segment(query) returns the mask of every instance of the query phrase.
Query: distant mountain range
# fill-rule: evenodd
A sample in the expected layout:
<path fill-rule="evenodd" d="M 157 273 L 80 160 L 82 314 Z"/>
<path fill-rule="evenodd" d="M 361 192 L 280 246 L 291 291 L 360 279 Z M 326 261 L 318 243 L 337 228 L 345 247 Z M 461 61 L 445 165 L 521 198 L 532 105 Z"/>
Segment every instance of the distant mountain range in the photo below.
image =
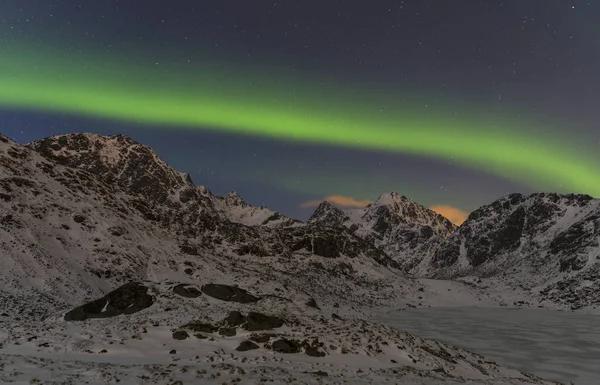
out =
<path fill-rule="evenodd" d="M 14 290 L 36 290 L 59 301 L 80 301 L 83 293 L 99 293 L 119 283 L 180 270 L 189 271 L 192 277 L 202 267 L 196 262 L 177 261 L 205 254 L 237 259 L 234 264 L 250 259 L 270 258 L 279 261 L 285 270 L 319 276 L 324 271 L 337 277 L 347 275 L 340 287 L 358 284 L 368 287 L 371 281 L 379 281 L 383 269 L 387 280 L 415 278 L 460 279 L 474 285 L 481 279 L 524 292 L 537 301 L 576 308 L 600 305 L 600 201 L 589 196 L 540 193 L 527 196 L 512 194 L 474 211 L 460 227 L 424 206 L 394 192 L 381 195 L 377 201 L 361 209 L 340 209 L 327 202 L 321 203 L 306 224 L 265 208 L 249 205 L 234 191 L 223 197 L 213 195 L 207 187 L 194 185 L 189 175 L 175 171 L 150 148 L 122 135 L 104 136 L 86 133 L 53 136 L 22 146 L 0 135 L 0 203 L 0 244 L 6 254 L 1 263 L 0 289 L 8 293 Z M 358 279 L 357 260 L 364 275 Z"/>

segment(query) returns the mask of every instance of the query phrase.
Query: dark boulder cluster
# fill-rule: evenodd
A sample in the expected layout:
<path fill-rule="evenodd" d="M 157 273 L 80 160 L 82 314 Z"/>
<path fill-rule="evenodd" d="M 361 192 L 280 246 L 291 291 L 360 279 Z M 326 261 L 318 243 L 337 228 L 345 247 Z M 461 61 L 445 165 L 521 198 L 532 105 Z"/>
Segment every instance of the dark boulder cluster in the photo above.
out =
<path fill-rule="evenodd" d="M 226 318 L 216 325 L 210 323 L 200 322 L 191 322 L 182 327 L 194 332 L 209 333 L 218 332 L 220 336 L 230 337 L 237 335 L 237 328 L 240 327 L 247 331 L 264 331 L 282 327 L 286 323 L 283 319 L 275 316 L 271 316 L 256 312 L 249 312 L 246 316 L 238 311 L 231 311 Z"/>

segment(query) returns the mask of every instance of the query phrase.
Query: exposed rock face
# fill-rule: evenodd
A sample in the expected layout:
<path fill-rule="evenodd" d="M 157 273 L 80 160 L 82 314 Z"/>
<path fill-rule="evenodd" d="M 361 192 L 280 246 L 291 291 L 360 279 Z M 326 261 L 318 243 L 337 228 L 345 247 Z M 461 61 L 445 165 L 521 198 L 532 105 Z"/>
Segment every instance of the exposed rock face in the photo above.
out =
<path fill-rule="evenodd" d="M 110 185 L 114 184 L 145 197 L 151 202 L 164 203 L 168 199 L 171 190 L 178 189 L 191 184 L 191 178 L 186 174 L 176 172 L 158 157 L 150 147 L 139 144 L 127 136 L 119 135 L 108 137 L 85 133 L 55 136 L 32 143 L 30 147 L 56 163 L 85 170 L 102 179 Z"/>
<path fill-rule="evenodd" d="M 307 223 L 337 229 L 345 229 L 392 257 L 397 267 L 407 273 L 411 273 L 425 255 L 431 252 L 445 239 L 450 236 L 456 228 L 449 220 L 417 203 L 403 196 L 393 193 L 380 195 L 378 200 L 362 209 L 351 209 L 341 210 L 326 202 L 321 203 Z"/>
<path fill-rule="evenodd" d="M 140 311 L 149 307 L 153 304 L 154 298 L 148 293 L 148 288 L 141 283 L 133 282 L 124 285 L 112 291 L 103 297 L 78 307 L 66 313 L 63 318 L 67 321 L 82 321 L 91 318 L 104 318 L 117 316 L 123 314 L 127 315 Z"/>
<path fill-rule="evenodd" d="M 600 266 L 597 258 L 600 254 L 600 201 L 584 195 L 545 193 L 537 193 L 531 195 L 511 194 L 473 212 L 454 234 L 440 244 L 433 254 L 425 258 L 420 267 L 420 274 L 441 278 L 452 278 L 470 275 L 476 275 L 482 277 L 501 276 L 516 286 L 541 287 L 541 296 L 552 301 L 579 307 L 600 304 L 600 295 L 592 295 L 594 285 L 587 282 L 596 282 L 600 276 Z"/>
<path fill-rule="evenodd" d="M 206 187 L 193 185 L 187 175 L 174 171 L 149 148 L 123 136 L 102 136 L 91 134 L 73 134 L 52 137 L 23 146 L 7 140 L 0 143 L 0 248 L 8 251 L 8 258 L 0 259 L 0 270 L 8 273 L 0 276 L 0 287 L 40 298 L 43 294 L 64 302 L 63 307 L 73 307 L 94 296 L 101 297 L 108 288 L 161 275 L 186 274 L 177 280 L 194 283 L 199 277 L 232 281 L 232 269 L 242 281 L 255 274 L 270 277 L 292 274 L 302 276 L 288 284 L 323 298 L 335 293 L 356 301 L 356 285 L 365 289 L 371 285 L 381 290 L 397 291 L 396 261 L 373 244 L 343 228 L 336 229 L 295 221 L 263 208 L 250 205 L 235 193 L 222 197 L 215 196 Z M 172 287 L 176 295 L 193 299 L 199 294 L 192 285 Z M 244 301 L 256 299 L 240 294 Z M 242 264 L 251 272 L 240 271 Z M 230 295 L 216 294 L 225 299 Z"/>

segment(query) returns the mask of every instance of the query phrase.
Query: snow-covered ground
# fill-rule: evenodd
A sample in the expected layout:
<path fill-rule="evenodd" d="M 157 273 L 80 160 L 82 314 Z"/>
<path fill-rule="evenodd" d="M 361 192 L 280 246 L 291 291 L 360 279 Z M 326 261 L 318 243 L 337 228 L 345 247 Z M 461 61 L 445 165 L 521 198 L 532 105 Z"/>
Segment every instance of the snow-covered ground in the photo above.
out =
<path fill-rule="evenodd" d="M 405 275 L 424 254 L 433 253 L 455 226 L 425 208 L 396 194 L 386 194 L 361 214 L 362 224 L 346 222 L 344 212 L 322 203 L 309 223 L 301 223 L 263 207 L 250 206 L 233 192 L 224 197 L 214 196 L 206 187 L 194 185 L 189 177 L 172 169 L 150 149 L 123 136 L 103 137 L 92 134 L 77 134 L 50 138 L 23 147 L 0 135 L 0 383 L 136 384 L 245 383 L 457 384 L 550 384 L 513 368 L 499 366 L 490 359 L 474 353 L 365 321 L 378 315 L 411 308 L 468 307 L 571 307 L 591 309 L 597 295 L 594 269 L 586 270 L 585 277 L 544 293 L 561 301 L 543 300 L 539 294 L 544 285 L 532 288 L 529 270 L 519 275 L 521 286 L 510 276 L 462 276 L 458 281 L 419 279 Z M 109 312 L 115 317 L 68 322 L 62 318 L 64 312 L 105 295 L 122 284 L 140 282 L 147 286 L 143 296 L 137 289 L 99 300 L 99 313 Z M 262 329 L 270 335 L 252 336 L 247 329 L 250 312 L 278 318 L 283 324 Z M 253 294 L 251 303 L 229 299 L 224 293 L 235 288 Z M 146 303 L 137 314 L 115 316 L 114 309 L 123 308 Z M 185 329 L 190 322 L 210 323 L 209 332 Z M 226 320 L 232 312 L 242 312 L 246 321 L 233 325 Z M 182 287 L 196 288 L 196 295 L 181 294 Z M 375 246 L 389 245 L 393 255 Z M 253 350 L 236 350 L 250 344 Z M 190 334 L 176 339 L 184 329 Z M 579 267 L 577 260 L 565 265 Z M 93 314 L 97 305 L 86 308 Z"/>
<path fill-rule="evenodd" d="M 448 308 L 412 309 L 379 317 L 376 321 L 428 338 L 434 339 L 482 354 L 505 366 L 528 372 L 547 379 L 582 385 L 597 385 L 600 381 L 600 366 L 597 361 L 600 356 L 600 315 L 548 310 L 524 309 L 446 307 Z"/>

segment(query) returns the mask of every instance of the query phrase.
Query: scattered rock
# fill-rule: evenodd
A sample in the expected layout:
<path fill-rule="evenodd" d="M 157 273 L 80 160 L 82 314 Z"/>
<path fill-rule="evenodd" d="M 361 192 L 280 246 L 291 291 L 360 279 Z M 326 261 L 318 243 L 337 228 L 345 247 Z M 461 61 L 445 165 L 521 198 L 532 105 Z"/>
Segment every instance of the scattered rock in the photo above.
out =
<path fill-rule="evenodd" d="M 169 354 L 175 354 L 178 352 L 174 349 L 172 350 L 171 351 L 170 349 Z"/>

